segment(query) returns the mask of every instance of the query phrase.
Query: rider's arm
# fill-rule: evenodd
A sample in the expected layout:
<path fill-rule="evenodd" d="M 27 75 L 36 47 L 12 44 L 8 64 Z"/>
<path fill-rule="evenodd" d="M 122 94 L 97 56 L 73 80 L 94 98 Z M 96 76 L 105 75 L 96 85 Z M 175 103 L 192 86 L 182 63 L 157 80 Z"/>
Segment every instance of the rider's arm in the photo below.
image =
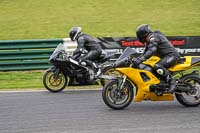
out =
<path fill-rule="evenodd" d="M 86 48 L 84 46 L 86 41 L 82 35 L 81 37 L 79 37 L 77 41 L 78 45 L 77 49 L 78 48 Z"/>
<path fill-rule="evenodd" d="M 157 50 L 157 47 L 158 43 L 155 38 L 151 38 L 149 44 L 148 43 L 147 49 L 140 59 L 143 61 L 149 58 L 154 55 Z"/>
<path fill-rule="evenodd" d="M 146 59 L 150 58 L 157 50 L 157 46 L 156 45 L 151 43 L 150 45 L 149 43 L 148 50 L 144 53 L 143 57 Z"/>
<path fill-rule="evenodd" d="M 82 53 L 82 49 L 84 49 L 84 45 L 85 41 L 83 37 L 79 37 L 77 40 L 77 44 L 78 44 L 76 49 L 75 50 L 74 52 L 73 50 L 73 55 L 79 54 Z"/>

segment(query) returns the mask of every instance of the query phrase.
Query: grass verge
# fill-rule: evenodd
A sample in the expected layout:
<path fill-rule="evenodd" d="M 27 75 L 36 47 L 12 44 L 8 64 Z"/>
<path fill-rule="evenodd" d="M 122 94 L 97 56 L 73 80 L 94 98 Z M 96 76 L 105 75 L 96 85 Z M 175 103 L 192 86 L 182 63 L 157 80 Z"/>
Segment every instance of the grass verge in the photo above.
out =
<path fill-rule="evenodd" d="M 0 90 L 33 90 L 31 89 L 38 90 L 46 90 L 43 85 L 42 80 L 42 76 L 43 78 L 44 71 L 16 71 L 12 72 L 0 72 Z M 101 88 L 101 86 L 97 85 L 90 85 L 86 86 L 68 86 L 64 89 L 74 89 L 72 90 L 81 89 L 92 89 Z"/>
<path fill-rule="evenodd" d="M 135 36 L 135 30 L 138 25 L 142 23 L 148 23 L 154 29 L 159 29 L 167 35 L 200 35 L 200 0 L 105 0 L 66 0 L 4 0 L 0 0 L 0 6 L 1 10 L 0 15 L 0 25 L 1 29 L 0 36 L 0 40 L 23 39 L 55 38 L 61 38 L 68 37 L 67 32 L 73 26 L 81 26 L 86 33 L 99 37 L 114 36 L 120 37 L 127 36 Z"/>

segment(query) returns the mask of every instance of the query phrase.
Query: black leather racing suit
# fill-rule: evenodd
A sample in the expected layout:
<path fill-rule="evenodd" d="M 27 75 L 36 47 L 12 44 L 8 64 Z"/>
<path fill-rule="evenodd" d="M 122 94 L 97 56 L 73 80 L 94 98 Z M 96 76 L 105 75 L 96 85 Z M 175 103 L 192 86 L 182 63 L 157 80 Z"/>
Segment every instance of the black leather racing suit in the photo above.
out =
<path fill-rule="evenodd" d="M 81 62 L 85 61 L 86 62 L 90 65 L 92 64 L 92 60 L 93 61 L 99 57 L 101 55 L 102 51 L 101 45 L 92 37 L 86 34 L 82 33 L 82 34 L 78 36 L 77 41 L 78 45 L 77 49 L 78 49 L 82 48 L 87 50 L 88 52 L 85 56 L 81 58 Z"/>
<path fill-rule="evenodd" d="M 174 47 L 163 34 L 159 31 L 155 31 L 151 33 L 147 39 L 145 50 L 145 51 L 140 57 L 141 60 L 143 61 L 149 58 L 153 55 L 155 55 L 161 58 L 161 60 L 157 63 L 155 64 L 154 69 L 157 74 L 164 78 L 168 83 L 172 77 L 166 68 L 172 67 L 173 66 L 177 64 L 179 59 L 180 59 L 180 55 L 179 54 Z M 160 69 L 164 71 L 160 73 L 159 71 L 156 71 Z"/>

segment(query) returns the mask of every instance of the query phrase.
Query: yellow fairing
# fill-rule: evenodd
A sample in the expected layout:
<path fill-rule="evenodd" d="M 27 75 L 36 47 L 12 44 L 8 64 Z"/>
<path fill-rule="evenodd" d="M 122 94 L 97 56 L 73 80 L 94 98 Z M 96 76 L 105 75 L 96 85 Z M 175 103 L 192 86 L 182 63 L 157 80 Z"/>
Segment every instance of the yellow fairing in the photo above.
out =
<path fill-rule="evenodd" d="M 126 75 L 136 86 L 137 84 L 137 93 L 135 97 L 134 96 L 134 101 L 137 102 L 144 100 L 160 101 L 167 100 L 173 100 L 173 95 L 171 94 L 166 94 L 162 96 L 158 96 L 153 93 L 152 94 L 149 90 L 149 86 L 153 84 L 157 84 L 161 81 L 150 72 L 145 70 L 136 69 L 131 67 L 126 67 L 128 68 L 119 68 L 115 69 L 122 73 Z M 144 82 L 141 76 L 141 73 L 145 73 L 149 78 L 149 80 L 145 82 L 145 80 Z"/>
<path fill-rule="evenodd" d="M 185 60 L 186 61 L 182 64 L 178 64 L 168 69 L 171 71 L 175 72 L 176 71 L 180 71 L 187 70 L 193 67 L 191 64 L 192 60 L 193 57 L 196 57 L 194 56 L 184 56 Z M 160 58 L 156 56 L 153 56 L 147 60 L 143 62 L 144 64 L 149 65 L 153 67 L 154 67 L 154 66 L 160 59 Z M 196 56 L 197 57 L 199 57 L 200 59 L 200 56 Z"/>
<path fill-rule="evenodd" d="M 152 67 L 154 67 L 154 66 L 160 59 L 160 58 L 156 56 L 153 56 L 147 60 L 143 62 L 144 64 L 149 65 Z"/>
<path fill-rule="evenodd" d="M 149 71 L 138 69 L 136 69 L 131 67 L 127 67 L 125 68 L 119 68 L 115 69 L 117 70 L 128 77 L 137 87 L 137 93 L 134 98 L 134 101 L 137 102 L 144 100 L 161 101 L 165 100 L 166 101 L 173 100 L 174 98 L 175 97 L 171 94 L 165 94 L 161 96 L 158 96 L 150 91 L 149 89 L 150 85 L 155 84 L 159 84 L 160 82 L 160 80 L 156 77 Z M 178 71 L 182 71 L 187 70 L 195 66 L 200 65 L 200 56 L 185 56 L 184 58 L 184 62 L 181 64 L 177 64 L 176 66 L 169 68 L 170 71 L 174 71 L 174 72 Z M 153 67 L 160 59 L 160 58 L 156 56 L 152 56 L 152 57 L 145 61 L 144 64 L 149 65 Z M 144 82 L 141 76 L 141 72 L 142 73 L 146 74 L 149 78 L 149 80 Z M 196 58 L 196 62 L 195 60 Z"/>

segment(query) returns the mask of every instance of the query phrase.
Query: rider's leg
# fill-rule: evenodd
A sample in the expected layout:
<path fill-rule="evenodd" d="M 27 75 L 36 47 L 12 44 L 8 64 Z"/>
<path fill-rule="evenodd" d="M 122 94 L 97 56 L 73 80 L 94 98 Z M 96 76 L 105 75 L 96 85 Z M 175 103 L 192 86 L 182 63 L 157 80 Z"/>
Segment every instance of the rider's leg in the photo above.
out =
<path fill-rule="evenodd" d="M 167 68 L 174 66 L 176 63 L 177 65 L 177 60 L 172 56 L 168 56 L 164 58 L 163 58 L 157 63 L 155 64 L 154 68 L 156 73 L 163 78 L 164 78 L 167 83 L 169 83 L 169 90 L 167 90 L 171 93 L 173 93 L 176 86 L 176 80 L 172 78 L 172 76 L 168 70 Z"/>
<path fill-rule="evenodd" d="M 86 64 L 92 68 L 92 69 L 96 71 L 97 67 L 95 63 L 93 61 L 100 56 L 101 52 L 100 54 L 97 50 L 93 50 L 91 51 L 86 55 L 83 57 L 82 56 L 81 62 L 86 62 Z"/>

